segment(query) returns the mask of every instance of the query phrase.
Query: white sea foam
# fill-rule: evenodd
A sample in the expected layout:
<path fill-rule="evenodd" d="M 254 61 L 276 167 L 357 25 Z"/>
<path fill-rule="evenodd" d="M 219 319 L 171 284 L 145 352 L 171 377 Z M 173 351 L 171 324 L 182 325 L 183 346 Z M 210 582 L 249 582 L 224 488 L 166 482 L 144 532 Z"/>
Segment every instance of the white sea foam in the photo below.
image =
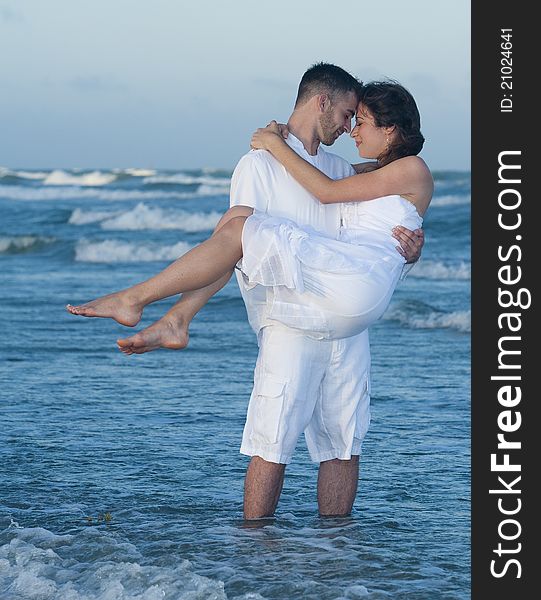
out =
<path fill-rule="evenodd" d="M 203 196 L 228 195 L 230 191 L 230 186 L 225 186 L 201 184 L 197 190 L 197 194 Z"/>
<path fill-rule="evenodd" d="M 103 173 L 99 171 L 95 171 L 78 175 L 61 170 L 54 170 L 44 179 L 44 185 L 67 186 L 101 186 L 109 184 L 117 179 L 117 175 L 113 173 Z"/>
<path fill-rule="evenodd" d="M 46 178 L 49 174 L 48 172 L 20 171 L 13 172 L 17 177 L 25 179 L 36 180 L 41 180 Z"/>
<path fill-rule="evenodd" d="M 155 175 L 156 171 L 152 169 L 136 168 L 127 168 L 125 169 L 115 169 L 114 172 L 117 173 L 130 175 L 134 177 L 149 177 Z"/>
<path fill-rule="evenodd" d="M 105 230 L 178 230 L 192 232 L 211 231 L 220 219 L 221 213 L 214 211 L 209 213 L 199 212 L 193 213 L 181 210 L 165 210 L 150 207 L 143 203 L 139 203 L 135 208 L 124 212 L 86 211 L 79 208 L 75 209 L 70 216 L 69 223 L 76 225 L 84 225 L 92 223 L 101 222 L 101 228 Z"/>
<path fill-rule="evenodd" d="M 216 167 L 205 166 L 201 168 L 201 171 L 205 174 L 210 175 L 218 173 L 223 173 L 227 171 L 227 169 Z"/>
<path fill-rule="evenodd" d="M 37 180 L 41 180 L 46 178 L 49 174 L 49 172 L 41 171 L 35 171 L 15 170 L 15 171 L 5 168 L 0 167 L 0 178 L 9 176 L 13 177 L 17 177 L 22 179 Z"/>
<path fill-rule="evenodd" d="M 469 280 L 471 277 L 471 268 L 470 264 L 463 262 L 457 265 L 447 265 L 438 261 L 426 261 L 422 259 L 409 272 L 408 277 L 432 279 L 437 280 Z"/>
<path fill-rule="evenodd" d="M 77 208 L 72 213 L 68 221 L 69 224 L 78 225 L 84 225 L 99 222 L 113 217 L 121 213 L 117 211 L 113 212 L 107 211 L 87 211 Z"/>
<path fill-rule="evenodd" d="M 471 196 L 469 195 L 452 194 L 450 195 L 434 196 L 430 204 L 430 208 L 434 207 L 438 207 L 456 205 L 460 205 L 471 204 Z"/>
<path fill-rule="evenodd" d="M 109 532 L 90 527 L 72 535 L 56 535 L 46 529 L 38 528 L 11 528 L 2 536 L 9 541 L 0 547 L 0 589 L 7 593 L 6 598 L 25 600 L 189 600 L 202 599 L 227 600 L 223 582 L 196 574 L 191 563 L 179 556 L 168 564 L 150 564 L 134 545 Z"/>
<path fill-rule="evenodd" d="M 416 329 L 436 329 L 447 328 L 456 330 L 462 332 L 471 332 L 471 311 L 458 311 L 447 313 L 439 311 L 431 311 L 421 314 L 410 309 L 410 307 L 399 304 L 395 306 L 392 305 L 384 315 L 384 319 L 396 321 L 408 327 Z"/>
<path fill-rule="evenodd" d="M 139 244 L 124 242 L 117 240 L 107 240 L 99 242 L 92 242 L 85 240 L 80 240 L 77 244 L 75 250 L 75 260 L 79 262 L 105 263 L 136 262 L 171 261 L 176 259 L 192 248 L 188 243 L 182 241 L 172 245 L 164 246 Z"/>
<path fill-rule="evenodd" d="M 165 211 L 159 208 L 152 208 L 140 202 L 135 208 L 103 221 L 100 226 L 106 230 L 180 230 L 189 232 L 210 231 L 215 227 L 221 216 L 219 212 L 204 213 L 200 212 L 192 213 L 185 211 Z"/>
<path fill-rule="evenodd" d="M 158 199 L 191 199 L 202 196 L 215 195 L 228 195 L 229 191 L 224 188 L 197 190 L 193 192 L 166 191 L 158 189 L 152 190 L 137 190 L 115 189 L 66 187 L 33 188 L 22 186 L 2 185 L 0 189 L 0 197 L 20 201 L 76 200 L 90 198 L 107 201 L 127 201 L 131 200 L 150 201 Z"/>
<path fill-rule="evenodd" d="M 204 185 L 224 187 L 229 186 L 231 180 L 228 178 L 197 176 L 190 175 L 183 173 L 175 173 L 177 174 L 165 175 L 159 175 L 147 177 L 143 180 L 143 183 L 148 184 L 165 184 L 198 185 Z"/>
<path fill-rule="evenodd" d="M 0 236 L 0 253 L 20 253 L 32 250 L 34 248 L 54 242 L 56 238 L 37 236 Z"/>

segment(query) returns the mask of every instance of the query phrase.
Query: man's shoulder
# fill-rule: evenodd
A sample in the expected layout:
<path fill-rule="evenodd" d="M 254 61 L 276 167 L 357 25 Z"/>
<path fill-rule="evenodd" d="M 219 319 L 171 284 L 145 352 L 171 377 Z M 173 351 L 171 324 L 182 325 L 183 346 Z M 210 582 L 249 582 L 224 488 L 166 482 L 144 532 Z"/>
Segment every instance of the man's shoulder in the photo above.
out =
<path fill-rule="evenodd" d="M 335 171 L 336 171 L 338 175 L 342 177 L 354 174 L 354 170 L 351 164 L 347 160 L 340 156 L 324 149 L 320 147 L 320 152 L 323 156 L 328 165 Z"/>
<path fill-rule="evenodd" d="M 320 152 L 325 156 L 325 158 L 329 160 L 340 164 L 347 165 L 351 166 L 349 162 L 347 160 L 340 156 L 323 148 L 320 148 Z"/>
<path fill-rule="evenodd" d="M 241 157 L 234 170 L 232 176 L 232 181 L 235 182 L 250 180 L 267 182 L 272 175 L 272 162 L 276 160 L 270 153 L 264 150 L 252 150 Z"/>
<path fill-rule="evenodd" d="M 254 166 L 254 167 L 270 165 L 275 159 L 268 151 L 264 150 L 251 150 L 240 158 L 237 164 L 236 169 L 240 166 Z"/>

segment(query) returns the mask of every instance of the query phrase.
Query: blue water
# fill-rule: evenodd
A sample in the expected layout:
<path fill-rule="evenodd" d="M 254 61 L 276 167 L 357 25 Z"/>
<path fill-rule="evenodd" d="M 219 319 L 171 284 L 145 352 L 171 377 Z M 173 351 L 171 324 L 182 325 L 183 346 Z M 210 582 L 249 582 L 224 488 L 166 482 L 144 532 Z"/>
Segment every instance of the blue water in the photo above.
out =
<path fill-rule="evenodd" d="M 436 172 L 436 195 L 425 219 L 426 243 L 422 259 L 397 290 L 386 316 L 372 327 L 372 424 L 364 443 L 359 490 L 352 515 L 346 519 L 319 519 L 315 494 L 317 466 L 311 463 L 302 438 L 288 471 L 276 518 L 255 525 L 242 521 L 242 485 L 248 458 L 238 453 L 257 349 L 236 284 L 232 281 L 195 317 L 188 348 L 180 352 L 160 351 L 130 358 L 116 351 L 115 340 L 128 330 L 110 321 L 76 319 L 64 311 L 65 303 L 78 303 L 144 279 L 207 236 L 228 203 L 229 171 L 207 170 L 170 172 L 116 171 L 20 171 L 0 168 L 0 403 L 3 423 L 0 432 L 0 594 L 1 600 L 226 599 L 469 599 L 470 577 L 469 385 L 470 367 L 470 179 L 468 173 Z M 158 318 L 173 301 L 148 306 L 141 327 Z"/>

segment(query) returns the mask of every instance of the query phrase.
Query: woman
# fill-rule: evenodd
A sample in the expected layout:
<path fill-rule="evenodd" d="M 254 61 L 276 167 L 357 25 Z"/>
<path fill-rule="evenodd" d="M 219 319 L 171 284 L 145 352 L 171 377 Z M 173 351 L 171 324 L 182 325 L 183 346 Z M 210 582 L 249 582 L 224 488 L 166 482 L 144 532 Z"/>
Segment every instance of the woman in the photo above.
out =
<path fill-rule="evenodd" d="M 334 181 L 298 156 L 284 141 L 276 123 L 257 131 L 252 138 L 252 147 L 270 151 L 298 181 L 323 203 L 350 203 L 343 207 L 340 236 L 337 241 L 287 220 L 269 217 L 242 206 L 231 208 L 222 218 L 211 238 L 189 252 L 156 276 L 128 289 L 77 307 L 67 306 L 72 314 L 91 317 L 110 317 L 125 325 L 133 326 L 140 320 L 143 309 L 147 304 L 172 295 L 201 288 L 223 280 L 237 263 L 249 284 L 266 286 L 270 318 L 318 337 L 333 339 L 358 334 L 381 316 L 388 305 L 404 263 L 404 258 L 396 249 L 391 230 L 396 223 L 412 229 L 419 228 L 433 193 L 433 181 L 427 166 L 417 155 L 423 146 L 419 114 L 411 94 L 396 82 L 376 82 L 364 86 L 351 135 L 362 158 L 375 159 L 374 170 Z M 131 354 L 130 344 L 120 345 L 122 350 Z"/>

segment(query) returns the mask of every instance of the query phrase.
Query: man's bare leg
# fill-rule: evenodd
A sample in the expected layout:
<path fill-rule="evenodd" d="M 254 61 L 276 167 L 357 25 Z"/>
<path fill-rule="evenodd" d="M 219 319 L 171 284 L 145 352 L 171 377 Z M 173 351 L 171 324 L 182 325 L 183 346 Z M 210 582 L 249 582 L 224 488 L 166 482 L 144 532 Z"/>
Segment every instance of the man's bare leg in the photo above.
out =
<path fill-rule="evenodd" d="M 117 345 L 122 352 L 129 355 L 146 353 L 160 348 L 176 350 L 183 349 L 188 345 L 189 337 L 189 325 L 196 314 L 208 301 L 211 297 L 227 284 L 231 276 L 231 271 L 215 283 L 202 289 L 183 294 L 180 300 L 161 318 L 153 324 L 134 335 L 127 338 L 117 340 Z"/>
<path fill-rule="evenodd" d="M 244 519 L 257 519 L 274 515 L 283 485 L 285 470 L 286 465 L 269 462 L 258 456 L 253 456 L 248 467 L 245 480 L 244 493 Z"/>
<path fill-rule="evenodd" d="M 183 292 L 197 290 L 215 283 L 231 271 L 242 255 L 241 235 L 245 220 L 252 213 L 251 209 L 238 206 L 227 211 L 211 237 L 184 255 L 155 276 L 141 283 L 116 293 L 107 295 L 80 306 L 67 305 L 67 310 L 73 314 L 83 316 L 112 318 L 123 325 L 134 326 L 139 322 L 144 307 L 151 302 Z"/>
<path fill-rule="evenodd" d="M 321 462 L 319 468 L 317 493 L 319 512 L 321 516 L 345 516 L 350 515 L 357 491 L 359 475 L 359 456 L 357 455 L 348 460 L 335 459 Z"/>

